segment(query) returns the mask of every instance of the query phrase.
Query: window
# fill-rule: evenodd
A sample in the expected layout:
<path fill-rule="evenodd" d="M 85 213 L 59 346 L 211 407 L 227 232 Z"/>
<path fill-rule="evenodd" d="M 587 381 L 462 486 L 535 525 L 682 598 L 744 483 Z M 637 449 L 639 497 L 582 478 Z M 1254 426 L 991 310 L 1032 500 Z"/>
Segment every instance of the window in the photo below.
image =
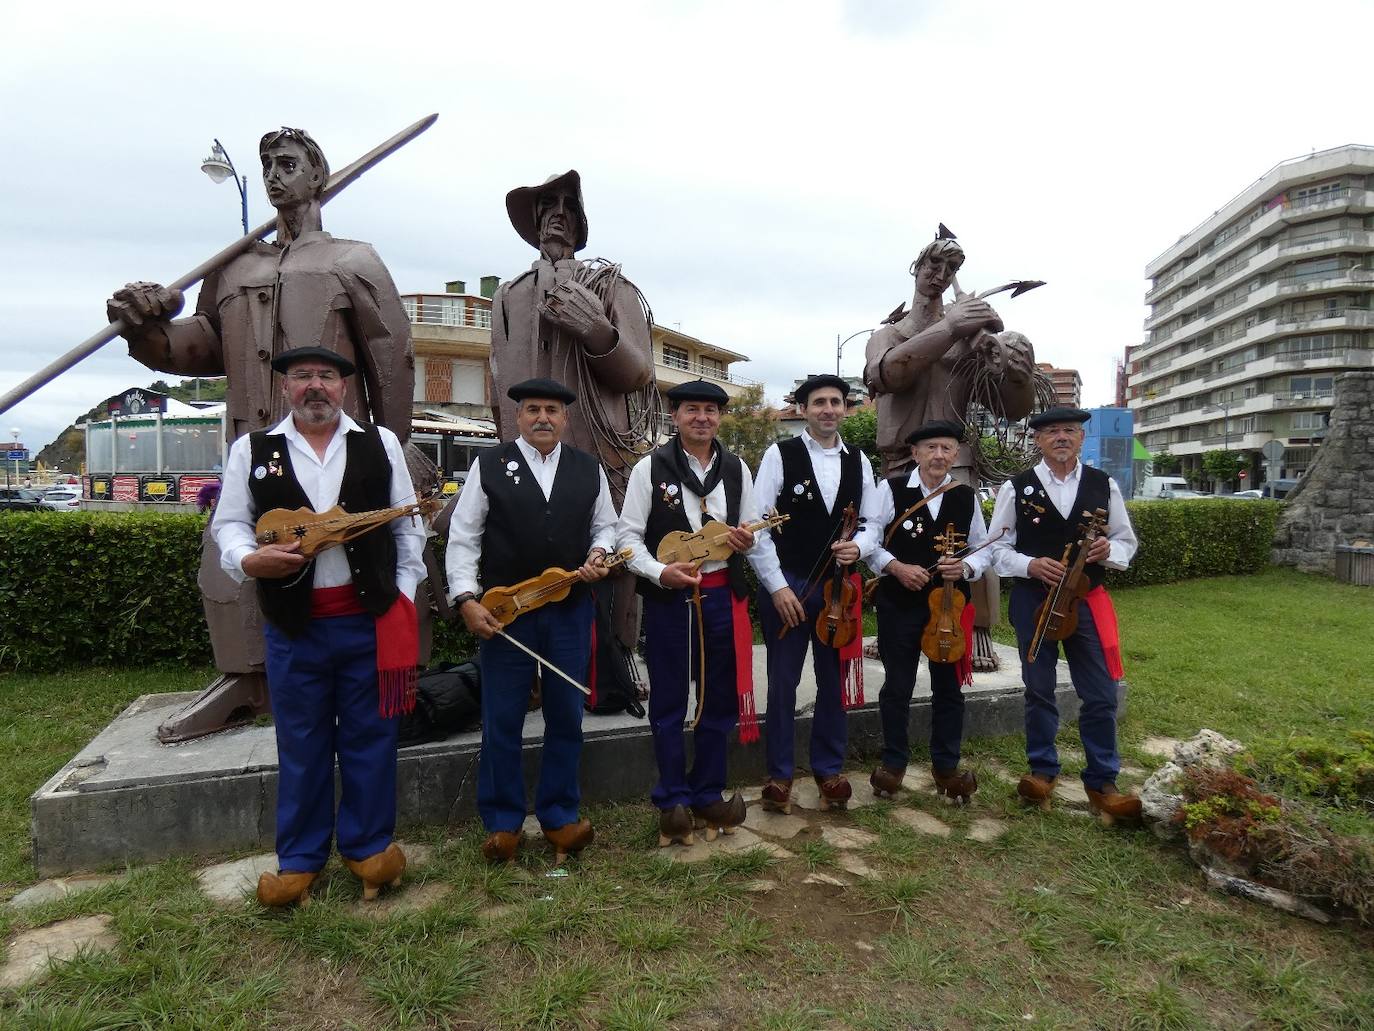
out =
<path fill-rule="evenodd" d="M 725 370 L 723 362 L 720 359 L 711 357 L 702 357 L 700 360 L 700 370 L 702 375 L 714 379 L 725 379 Z"/>
<path fill-rule="evenodd" d="M 1326 426 L 1326 414 L 1321 412 L 1299 412 L 1293 414 L 1291 425 L 1293 430 L 1310 430 L 1321 429 Z"/>
<path fill-rule="evenodd" d="M 662 358 L 663 364 L 671 368 L 683 370 L 688 370 L 690 366 L 688 350 L 669 344 L 664 344 L 662 348 Z"/>

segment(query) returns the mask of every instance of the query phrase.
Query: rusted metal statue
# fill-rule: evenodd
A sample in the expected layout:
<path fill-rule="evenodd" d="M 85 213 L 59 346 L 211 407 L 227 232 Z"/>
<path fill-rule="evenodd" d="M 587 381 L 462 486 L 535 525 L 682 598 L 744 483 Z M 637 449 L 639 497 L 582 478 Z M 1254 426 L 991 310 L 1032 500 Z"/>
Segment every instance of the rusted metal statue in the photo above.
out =
<path fill-rule="evenodd" d="M 883 478 L 911 472 L 913 461 L 905 437 L 918 427 L 935 420 L 977 425 L 983 414 L 995 434 L 1005 435 L 1006 423 L 1020 420 L 1053 397 L 1042 397 L 1049 384 L 1036 370 L 1032 344 L 1023 334 L 1005 331 L 1000 317 L 985 297 L 1009 289 L 1013 296 L 1043 284 L 1035 281 L 1016 281 L 975 296 L 961 291 L 956 276 L 965 259 L 965 251 L 943 224 L 936 238 L 922 250 L 909 269 L 916 283 L 910 308 L 903 304 L 891 313 L 867 341 L 864 380 L 877 405 L 877 442 L 882 461 Z M 976 613 L 974 669 L 982 672 L 998 668 L 987 631 L 999 616 L 998 578 L 989 574 L 973 585 Z M 966 433 L 951 475 L 977 488 L 982 480 L 997 483 L 1005 479 L 977 447 L 978 431 Z M 952 286 L 956 298 L 947 308 L 942 295 Z"/>
<path fill-rule="evenodd" d="M 540 255 L 529 270 L 499 286 L 492 303 L 491 395 L 502 440 L 515 436 L 515 404 L 506 396 L 510 386 L 531 378 L 547 378 L 568 385 L 579 398 L 571 408 L 563 442 L 600 457 L 617 509 L 622 506 L 631 466 L 656 445 L 661 404 L 655 381 L 651 334 L 652 314 L 640 291 L 620 274 L 620 266 L 599 258 L 584 262 L 574 256 L 587 245 L 588 227 L 578 172 L 571 170 L 537 185 L 509 191 L 505 206 L 513 228 Z M 612 625 L 618 640 L 633 651 L 638 634 L 638 607 L 630 576 L 615 575 L 607 583 L 616 592 Z"/>
<path fill-rule="evenodd" d="M 143 282 L 127 284 L 106 303 L 110 320 L 120 322 L 131 356 L 155 371 L 192 376 L 227 376 L 228 439 L 275 425 L 287 415 L 281 390 L 274 387 L 271 361 L 276 354 L 293 347 L 318 346 L 338 353 L 358 368 L 359 388 L 348 397 L 348 415 L 389 428 L 404 444 L 409 438 L 415 364 L 408 318 L 388 271 L 369 244 L 332 237 L 322 230 L 320 207 L 330 168 L 319 146 L 304 130 L 285 128 L 265 134 L 259 146 L 264 186 L 277 215 L 275 240 L 270 244 L 258 240 L 205 278 L 193 316 L 177 319 L 184 300 L 181 290 Z M 206 536 L 199 577 L 219 678 L 194 702 L 158 729 L 164 742 L 197 736 L 267 709 L 263 637 L 252 583 L 245 587 L 224 575 L 213 540 Z"/>

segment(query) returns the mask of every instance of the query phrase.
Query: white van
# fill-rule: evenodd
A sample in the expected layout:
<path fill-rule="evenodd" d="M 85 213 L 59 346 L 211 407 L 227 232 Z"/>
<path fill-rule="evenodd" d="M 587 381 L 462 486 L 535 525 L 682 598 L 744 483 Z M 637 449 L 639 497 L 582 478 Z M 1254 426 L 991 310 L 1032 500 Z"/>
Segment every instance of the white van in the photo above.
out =
<path fill-rule="evenodd" d="M 1143 484 L 1136 497 L 1143 500 L 1170 498 L 1176 490 L 1192 493 L 1187 480 L 1180 476 L 1149 476 L 1144 479 Z"/>

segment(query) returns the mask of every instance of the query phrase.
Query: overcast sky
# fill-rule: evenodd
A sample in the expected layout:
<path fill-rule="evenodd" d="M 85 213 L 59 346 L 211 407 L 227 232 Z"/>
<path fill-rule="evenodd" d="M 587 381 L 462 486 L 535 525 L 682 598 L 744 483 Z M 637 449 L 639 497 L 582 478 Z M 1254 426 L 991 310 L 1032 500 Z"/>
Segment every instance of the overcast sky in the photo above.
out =
<path fill-rule="evenodd" d="M 646 294 L 659 322 L 751 356 L 738 372 L 765 382 L 775 401 L 797 376 L 833 368 L 835 339 L 873 326 L 912 291 L 907 265 L 943 220 L 969 252 L 960 282 L 969 290 L 1027 277 L 1049 284 L 1016 300 L 993 299 L 1008 326 L 1028 333 L 1040 360 L 1081 370 L 1086 404 L 1111 404 L 1114 361 L 1142 336 L 1144 264 L 1281 159 L 1371 138 L 1369 55 L 1359 48 L 1374 23 L 1372 4 L 1331 0 L 1318 8 L 1262 3 L 1085 4 L 854 2 L 616 4 L 590 4 L 73 5 L 54 1 L 9 9 L 0 54 L 0 386 L 11 387 L 103 326 L 104 298 L 127 279 L 172 280 L 238 235 L 238 196 L 229 182 L 215 186 L 197 169 L 216 135 L 249 176 L 251 223 L 270 214 L 255 167 L 258 136 L 281 123 L 309 129 L 337 169 L 425 113 L 440 112 L 437 124 L 326 207 L 325 229 L 374 244 L 403 292 L 438 291 L 447 279 L 511 278 L 534 257 L 505 218 L 504 193 L 574 166 L 582 173 L 593 255 L 618 261 Z M 0 418 L 36 450 L 85 409 L 122 388 L 158 378 L 128 358 L 119 340 Z M 843 371 L 861 371 L 863 336 L 845 348 Z"/>

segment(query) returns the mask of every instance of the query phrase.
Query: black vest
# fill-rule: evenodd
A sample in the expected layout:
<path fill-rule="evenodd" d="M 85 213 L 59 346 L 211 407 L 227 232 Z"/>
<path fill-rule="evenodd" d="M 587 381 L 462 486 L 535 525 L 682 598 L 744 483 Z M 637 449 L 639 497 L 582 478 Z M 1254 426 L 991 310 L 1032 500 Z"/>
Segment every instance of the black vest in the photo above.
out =
<path fill-rule="evenodd" d="M 797 577 L 805 576 L 818 567 L 818 557 L 829 554 L 829 544 L 837 539 L 847 505 L 852 503 L 858 511 L 862 494 L 862 477 L 861 464 L 866 460 L 859 448 L 851 447 L 840 454 L 841 475 L 833 510 L 827 511 L 824 498 L 817 485 L 809 450 L 800 436 L 777 443 L 782 465 L 782 483 L 775 506 L 779 514 L 790 515 L 789 521 L 771 531 L 782 569 Z"/>
<path fill-rule="evenodd" d="M 337 503 L 345 512 L 356 513 L 388 508 L 391 502 L 391 466 L 377 428 L 360 422 L 361 431 L 345 433 L 346 464 Z M 259 514 L 274 509 L 313 508 L 295 475 L 285 435 L 260 431 L 250 434 L 249 492 Z M 397 553 L 392 528 L 385 524 L 341 545 L 346 554 L 360 605 L 377 617 L 388 611 L 398 593 L 396 582 Z M 257 579 L 258 598 L 265 617 L 290 637 L 300 636 L 309 624 L 314 567 L 312 560 L 299 574 L 279 579 Z"/>
<path fill-rule="evenodd" d="M 1101 470 L 1084 465 L 1080 469 L 1079 486 L 1069 520 L 1064 519 L 1049 497 L 1034 468 L 1022 472 L 1011 480 L 1015 492 L 1016 540 L 1015 551 L 1028 556 L 1062 559 L 1067 545 L 1080 539 L 1084 511 L 1107 510 L 1110 502 L 1109 476 Z M 1101 563 L 1085 565 L 1085 573 L 1092 587 L 1102 585 L 1106 570 Z M 1038 585 L 1040 581 L 1025 581 Z"/>
<path fill-rule="evenodd" d="M 972 488 L 964 484 L 958 484 L 939 496 L 940 508 L 938 518 L 932 516 L 928 506 L 901 520 L 889 543 L 883 546 L 900 562 L 928 568 L 939 560 L 935 539 L 952 523 L 956 532 L 967 535 L 972 523 L 976 498 Z M 879 582 L 879 600 L 898 607 L 927 606 L 929 595 L 944 582 L 937 573 L 932 573 L 931 579 L 920 592 L 912 592 L 903 587 L 894 576 L 883 576 Z M 922 498 L 923 492 L 918 485 L 908 485 L 909 473 L 887 479 L 894 503 L 894 517 L 898 517 Z M 960 580 L 956 585 L 967 601 L 972 595 L 967 581 Z M 886 538 L 890 523 L 882 532 Z"/>
<path fill-rule="evenodd" d="M 563 444 L 550 497 L 546 499 L 518 444 L 513 441 L 483 451 L 479 458 L 480 484 L 489 504 L 482 541 L 479 578 L 484 587 L 508 587 L 555 567 L 573 571 L 585 562 L 590 549 L 592 518 L 600 487 L 599 462 L 589 454 Z M 586 589 L 581 582 L 570 592 L 568 601 L 580 600 Z"/>
<path fill-rule="evenodd" d="M 644 533 L 645 547 L 652 556 L 665 535 L 676 530 L 692 533 L 692 528 L 685 511 L 685 504 L 700 504 L 685 497 L 686 492 L 679 479 L 674 458 L 674 449 L 680 449 L 680 443 L 675 438 L 649 454 L 651 500 Z M 722 462 L 722 478 L 726 499 L 726 522 L 732 526 L 739 526 L 742 485 L 742 462 L 737 456 L 721 448 L 718 460 Z M 735 596 L 742 599 L 749 593 L 742 554 L 732 554 L 727 563 L 730 587 Z M 643 577 L 638 577 L 636 589 L 642 596 L 666 599 L 673 597 L 677 592 L 663 588 Z"/>

